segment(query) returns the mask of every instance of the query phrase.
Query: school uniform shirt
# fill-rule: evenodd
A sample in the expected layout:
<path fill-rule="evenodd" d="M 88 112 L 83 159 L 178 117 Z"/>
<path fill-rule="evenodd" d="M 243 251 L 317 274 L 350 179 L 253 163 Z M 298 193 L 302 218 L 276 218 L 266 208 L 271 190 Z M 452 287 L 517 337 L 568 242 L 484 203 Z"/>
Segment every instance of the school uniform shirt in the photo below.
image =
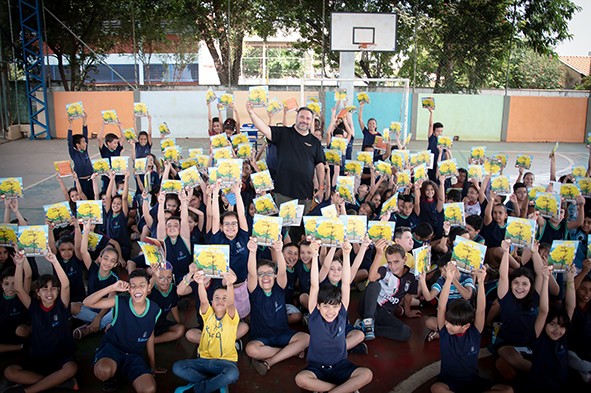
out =
<path fill-rule="evenodd" d="M 3 293 L 0 297 L 0 333 L 0 343 L 5 337 L 5 335 L 12 337 L 15 335 L 15 331 L 18 326 L 28 321 L 28 311 L 17 296 L 8 297 Z"/>
<path fill-rule="evenodd" d="M 515 298 L 510 289 L 507 293 L 499 302 L 501 309 L 501 318 L 502 324 L 497 337 L 501 339 L 502 343 L 514 346 L 531 346 L 535 337 L 535 321 L 538 313 L 539 301 L 539 296 L 533 287 L 530 289 L 533 291 L 532 296 L 531 306 L 527 308 L 522 307 L 521 303 Z"/>
<path fill-rule="evenodd" d="M 434 199 L 430 202 L 424 199 L 421 199 L 420 204 L 420 209 L 419 222 L 425 222 L 429 223 L 432 227 L 436 235 L 442 231 L 439 228 L 443 226 L 442 213 L 437 211 L 437 201 L 438 200 Z"/>
<path fill-rule="evenodd" d="M 286 304 L 293 304 L 294 300 L 294 296 L 298 277 L 296 270 L 298 268 L 298 264 L 301 264 L 301 261 L 298 261 L 292 268 L 286 267 L 287 283 L 285 289 L 285 300 Z"/>
<path fill-rule="evenodd" d="M 131 242 L 129 232 L 127 226 L 127 219 L 126 215 L 122 211 L 116 215 L 114 214 L 112 208 L 105 214 L 105 219 L 104 226 L 106 230 L 106 233 L 109 237 L 118 241 L 121 248 L 131 249 Z M 125 203 L 127 202 L 123 201 Z"/>
<path fill-rule="evenodd" d="M 587 304 L 585 310 L 577 306 L 574 311 L 570 328 L 567 332 L 568 336 L 568 343 L 569 349 L 573 351 L 582 359 L 591 362 L 591 306 Z"/>
<path fill-rule="evenodd" d="M 493 220 L 489 225 L 484 225 L 480 233 L 485 240 L 485 243 L 488 248 L 499 247 L 501 244 L 505 237 L 505 233 L 506 223 L 501 226 Z"/>
<path fill-rule="evenodd" d="M 381 135 L 377 130 L 375 134 L 371 134 L 367 127 L 365 127 L 362 131 L 363 137 L 362 146 L 372 146 L 374 145 L 376 136 L 381 136 Z"/>
<path fill-rule="evenodd" d="M 385 266 L 378 267 L 380 290 L 377 300 L 378 304 L 389 311 L 393 311 L 398 305 L 402 306 L 401 302 L 406 293 L 417 294 L 418 283 L 415 277 L 406 266 L 405 271 L 401 277 L 394 274 L 390 269 Z"/>
<path fill-rule="evenodd" d="M 476 290 L 473 279 L 470 275 L 461 273 L 459 281 L 465 289 L 471 288 L 474 292 Z M 457 287 L 452 284 L 450 289 L 448 301 L 456 299 L 463 299 Z M 444 284 L 445 284 L 445 279 L 441 275 L 433 285 L 431 289 L 436 289 L 440 293 Z"/>
<path fill-rule="evenodd" d="M 238 326 L 240 319 L 236 310 L 232 319 L 226 312 L 221 319 L 217 318 L 212 307 L 210 305 L 205 313 L 200 313 L 204 322 L 202 335 L 198 350 L 201 358 L 210 359 L 218 359 L 237 362 L 238 356 L 235 345 Z"/>
<path fill-rule="evenodd" d="M 146 344 L 153 331 L 161 311 L 157 304 L 146 299 L 145 311 L 141 314 L 137 314 L 133 308 L 132 300 L 130 296 L 120 295 L 116 295 L 113 310 L 113 320 L 110 327 L 104 335 L 103 342 L 111 344 L 123 352 L 132 354 L 143 355 Z"/>
<path fill-rule="evenodd" d="M 392 214 L 389 221 L 394 221 L 396 222 L 396 226 L 397 228 L 402 227 L 407 227 L 412 229 L 413 231 L 418 224 L 419 222 L 419 218 L 413 211 L 409 216 L 405 216 L 399 213 L 395 214 Z"/>
<path fill-rule="evenodd" d="M 534 342 L 532 349 L 533 354 L 528 387 L 531 391 L 556 392 L 562 391 L 568 382 L 568 352 L 566 334 L 557 340 L 552 340 L 543 329 L 541 334 Z"/>
<path fill-rule="evenodd" d="M 99 264 L 92 262 L 89 268 L 88 283 L 88 293 L 89 295 L 101 290 L 115 283 L 119 280 L 118 276 L 111 270 L 106 277 L 100 277 L 100 268 Z"/>
<path fill-rule="evenodd" d="M 247 277 L 247 265 L 249 252 L 247 246 L 249 239 L 249 233 L 241 229 L 238 229 L 238 233 L 234 239 L 230 240 L 225 236 L 222 230 L 218 230 L 218 232 L 212 235 L 208 243 L 211 244 L 226 244 L 230 246 L 230 268 L 233 270 L 237 277 L 236 283 L 240 283 L 245 281 Z"/>
<path fill-rule="evenodd" d="M 310 335 L 310 343 L 308 348 L 307 361 L 313 363 L 324 365 L 335 365 L 342 360 L 347 359 L 346 338 L 347 310 L 341 303 L 341 307 L 337 316 L 332 322 L 325 321 L 317 307 L 312 311 L 308 320 Z"/>
<path fill-rule="evenodd" d="M 548 220 L 545 220 L 544 225 L 540 228 L 538 240 L 541 243 L 546 243 L 551 244 L 555 240 L 563 240 L 567 238 L 567 234 L 568 230 L 567 223 L 566 219 L 563 219 L 557 227 Z"/>
<path fill-rule="evenodd" d="M 446 327 L 440 330 L 440 349 L 441 359 L 440 378 L 443 380 L 450 380 L 455 382 L 459 385 L 465 385 L 479 378 L 478 367 L 478 357 L 480 348 L 481 334 L 475 326 L 472 324 L 463 335 L 455 335 L 449 334 Z"/>
<path fill-rule="evenodd" d="M 88 250 L 89 253 L 92 261 L 95 261 L 98 257 L 99 256 L 101 251 L 108 246 L 111 239 L 111 238 L 105 234 L 101 234 L 102 236 L 94 251 Z"/>
<path fill-rule="evenodd" d="M 267 337 L 272 337 L 281 333 L 289 329 L 287 318 L 287 313 L 285 305 L 285 290 L 275 282 L 272 288 L 271 293 L 267 294 L 257 285 L 253 292 L 249 293 L 249 298 L 251 306 L 250 323 L 250 335 L 251 339 Z"/>
<path fill-rule="evenodd" d="M 75 148 L 73 140 L 73 134 L 71 129 L 69 129 L 67 137 L 68 143 L 68 149 L 69 155 L 72 160 L 74 164 L 74 170 L 79 178 L 89 177 L 93 174 L 93 170 L 92 163 L 87 150 L 83 151 L 80 151 Z M 88 143 L 88 126 L 83 126 L 82 130 L 82 134 Z"/>
<path fill-rule="evenodd" d="M 148 156 L 151 152 L 152 144 L 148 143 L 142 147 L 139 142 L 135 144 L 135 152 L 136 158 L 144 158 Z"/>
<path fill-rule="evenodd" d="M 106 145 L 107 144 L 103 144 L 99 149 L 100 154 L 102 158 L 106 158 L 110 161 L 108 162 L 111 163 L 111 157 L 113 157 L 120 156 L 123 149 L 123 145 L 117 145 L 117 146 L 114 150 L 110 150 Z"/>
<path fill-rule="evenodd" d="M 439 151 L 438 146 L 437 148 L 438 137 L 433 134 L 428 138 L 428 145 L 427 150 L 429 150 L 434 156 L 433 165 L 433 169 L 428 169 L 428 173 L 429 179 L 437 183 L 436 173 L 437 163 L 438 163 Z"/>
<path fill-rule="evenodd" d="M 175 282 L 180 283 L 184 275 L 186 275 L 189 271 L 189 265 L 193 262 L 192 253 L 188 248 L 183 239 L 179 235 L 174 243 L 173 243 L 171 239 L 167 236 L 164 241 L 165 245 L 166 260 L 172 264 Z"/>
<path fill-rule="evenodd" d="M 308 268 L 300 259 L 297 264 L 295 269 L 298 279 L 299 283 L 299 287 L 300 293 L 310 293 L 311 280 L 310 273 L 311 264 Z"/>
<path fill-rule="evenodd" d="M 44 308 L 42 304 L 38 299 L 32 298 L 29 310 L 32 324 L 31 327 L 31 344 L 30 351 L 31 357 L 41 359 L 61 358 L 62 359 L 73 357 L 76 347 L 69 324 L 69 320 L 71 317 L 69 309 L 65 306 L 58 294 L 58 296 L 53 306 L 48 309 Z"/>
<path fill-rule="evenodd" d="M 169 289 L 166 293 L 160 291 L 160 289 L 155 285 L 152 290 L 148 297 L 152 301 L 160 307 L 161 311 L 160 316 L 157 321 L 157 325 L 165 325 L 167 322 L 167 317 L 170 312 L 173 308 L 177 306 L 179 300 L 179 296 L 177 295 L 176 286 L 172 282 Z"/>
<path fill-rule="evenodd" d="M 84 283 L 84 272 L 86 268 L 85 264 L 74 255 L 66 262 L 61 256 L 57 255 L 57 258 L 62 268 L 68 277 L 70 284 L 70 298 L 71 302 L 82 302 L 87 295 L 86 289 Z M 55 268 L 54 271 L 55 276 Z"/>

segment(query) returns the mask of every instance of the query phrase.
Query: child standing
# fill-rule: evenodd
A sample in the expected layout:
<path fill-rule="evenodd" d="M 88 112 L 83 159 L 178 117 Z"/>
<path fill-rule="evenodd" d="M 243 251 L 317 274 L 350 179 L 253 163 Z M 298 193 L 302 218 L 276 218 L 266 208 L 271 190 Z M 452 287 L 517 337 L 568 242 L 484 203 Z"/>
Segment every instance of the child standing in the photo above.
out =
<path fill-rule="evenodd" d="M 307 368 L 296 375 L 295 381 L 300 388 L 309 390 L 353 392 L 371 382 L 373 375 L 370 369 L 356 366 L 347 359 L 347 346 L 345 336 L 345 330 L 347 322 L 347 310 L 350 298 L 350 286 L 345 284 L 339 288 L 333 285 L 319 286 L 318 261 L 319 242 L 314 241 L 311 246 L 313 253 L 311 275 L 311 284 L 309 300 L 309 306 L 312 311 L 309 320 L 309 327 L 311 333 Z M 341 279 L 345 283 L 349 283 L 351 279 L 351 272 L 348 259 L 351 251 L 350 243 L 344 243 L 343 248 L 344 260 Z"/>
<path fill-rule="evenodd" d="M 85 306 L 95 308 L 114 308 L 115 319 L 103 338 L 101 344 L 96 351 L 94 366 L 94 375 L 103 382 L 103 391 L 117 391 L 116 373 L 122 372 L 132 384 L 136 392 L 149 393 L 156 392 L 156 382 L 152 373 L 156 369 L 154 347 L 154 328 L 161 311 L 159 307 L 147 298 L 149 287 L 149 275 L 144 269 L 133 270 L 129 277 L 129 282 L 119 281 L 87 297 L 84 301 Z M 116 295 L 112 297 L 105 297 L 115 292 L 129 292 L 130 296 Z M 149 367 L 145 360 L 143 354 L 147 349 Z"/>
<path fill-rule="evenodd" d="M 72 129 L 73 119 L 68 116 L 69 126 L 67 139 L 68 141 L 68 149 L 69 155 L 74 164 L 74 170 L 76 173 L 83 192 L 89 199 L 94 194 L 92 181 L 90 178 L 93 173 L 92 163 L 87 150 L 88 144 L 88 137 L 87 116 L 85 112 L 82 118 L 83 121 L 82 134 L 73 135 Z"/>
<path fill-rule="evenodd" d="M 487 391 L 512 393 L 514 389 L 505 385 L 497 385 L 493 382 L 480 377 L 478 371 L 478 357 L 480 348 L 481 336 L 485 320 L 486 298 L 484 284 L 486 271 L 480 268 L 476 272 L 478 285 L 477 304 L 476 312 L 470 303 L 463 299 L 457 299 L 448 304 L 448 299 L 452 283 L 456 274 L 457 268 L 452 264 L 444 266 L 446 279 L 440 295 L 437 316 L 437 322 L 440 333 L 441 370 L 437 382 L 431 386 L 431 393 L 464 392 L 482 392 Z"/>
<path fill-rule="evenodd" d="M 238 326 L 240 319 L 234 303 L 234 289 L 233 285 L 236 280 L 236 276 L 231 270 L 223 275 L 228 287 L 220 287 L 215 290 L 211 306 L 208 300 L 207 292 L 204 283 L 205 278 L 202 271 L 196 273 L 194 279 L 198 286 L 200 306 L 200 313 L 204 322 L 204 327 L 199 346 L 199 357 L 195 359 L 182 360 L 174 363 L 172 372 L 177 376 L 190 382 L 190 384 L 176 389 L 175 393 L 194 391 L 196 393 L 208 393 L 218 391 L 222 393 L 227 393 L 227 385 L 234 383 L 238 380 L 239 372 L 237 364 L 238 356 L 235 345 Z"/>
<path fill-rule="evenodd" d="M 74 377 L 79 368 L 74 358 L 75 346 L 68 321 L 70 317 L 69 306 L 70 301 L 69 286 L 69 280 L 54 254 L 49 252 L 44 256 L 52 265 L 57 275 L 41 275 L 36 282 L 36 298 L 31 298 L 23 281 L 24 264 L 26 259 L 23 254 L 17 253 L 14 258 L 16 266 L 15 277 L 15 292 L 22 303 L 29 311 L 32 323 L 31 346 L 27 359 L 20 365 L 12 365 L 7 367 L 5 371 L 6 380 L 27 386 L 28 391 L 40 392 L 68 382 L 68 386 L 74 388 L 78 385 Z M 5 391 L 18 392 L 25 392 L 25 388 L 20 386 L 10 388 Z"/>

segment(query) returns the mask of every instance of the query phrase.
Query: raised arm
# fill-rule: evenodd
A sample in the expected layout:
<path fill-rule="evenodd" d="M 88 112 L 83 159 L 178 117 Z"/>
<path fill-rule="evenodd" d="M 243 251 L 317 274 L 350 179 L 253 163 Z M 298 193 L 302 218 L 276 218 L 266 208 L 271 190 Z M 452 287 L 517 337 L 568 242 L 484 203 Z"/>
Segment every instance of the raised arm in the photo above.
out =
<path fill-rule="evenodd" d="M 60 297 L 62 301 L 66 308 L 68 308 L 70 303 L 70 282 L 67 275 L 64 271 L 57 259 L 56 255 L 50 252 L 45 255 L 46 260 L 50 262 L 52 265 L 60 282 L 61 286 L 60 293 Z"/>
<path fill-rule="evenodd" d="M 565 305 L 568 315 L 571 320 L 576 306 L 576 294 L 575 289 L 574 276 L 577 268 L 573 265 L 571 265 L 566 273 L 566 278 Z"/>
<path fill-rule="evenodd" d="M 414 209 L 415 215 L 419 216 L 421 211 L 420 201 L 421 193 L 420 186 L 421 188 L 421 182 L 419 181 L 414 184 Z"/>
<path fill-rule="evenodd" d="M 510 241 L 502 240 L 501 247 L 503 251 L 503 255 L 501 259 L 499 270 L 499 277 L 497 291 L 497 295 L 499 299 L 503 299 L 509 290 L 509 253 Z"/>
<path fill-rule="evenodd" d="M 160 192 L 158 196 L 158 210 L 157 215 L 158 219 L 157 228 L 157 235 L 158 239 L 165 239 L 166 235 L 166 222 L 165 211 L 164 213 L 165 207 L 166 195 L 164 192 Z"/>
<path fill-rule="evenodd" d="M 205 283 L 205 277 L 203 271 L 198 271 L 194 276 L 194 280 L 198 285 L 198 294 L 200 305 L 200 313 L 205 314 L 209 308 L 210 304 L 208 298 Z"/>
<path fill-rule="evenodd" d="M 585 259 L 582 264 L 582 270 L 578 273 L 574 279 L 575 289 L 575 290 L 578 289 L 581 284 L 585 278 L 591 271 L 591 259 Z"/>
<path fill-rule="evenodd" d="M 24 218 L 20 212 L 19 207 L 19 203 L 18 199 L 14 198 L 16 199 L 12 199 L 9 201 L 9 205 L 18 221 L 18 225 L 21 226 L 26 226 L 28 225 L 28 221 Z"/>
<path fill-rule="evenodd" d="M 104 121 L 103 121 L 99 132 L 97 136 L 98 149 L 100 150 L 100 148 L 104 145 L 105 137 L 105 125 Z"/>
<path fill-rule="evenodd" d="M 314 310 L 316 307 L 318 299 L 319 287 L 319 277 L 318 268 L 319 252 L 320 246 L 319 241 L 315 240 L 310 243 L 310 248 L 312 252 L 312 258 L 310 272 L 310 286 L 309 295 L 308 306 L 310 310 Z"/>
<path fill-rule="evenodd" d="M 115 183 L 115 175 L 113 171 L 108 172 L 109 182 L 105 195 L 105 204 L 104 208 L 107 213 L 111 210 L 111 204 L 113 196 L 113 192 Z M 123 200 L 122 202 L 122 207 L 123 205 Z"/>
<path fill-rule="evenodd" d="M 351 278 L 348 284 L 351 284 L 357 273 L 362 262 L 363 262 L 365 254 L 371 242 L 368 236 L 366 235 L 359 246 L 353 264 L 352 263 L 350 274 Z"/>
<path fill-rule="evenodd" d="M 287 284 L 287 280 L 286 263 L 282 252 L 283 244 L 282 240 L 277 240 L 273 242 L 271 251 L 273 259 L 277 266 L 277 273 L 276 280 L 277 284 L 283 288 L 285 288 Z"/>
<path fill-rule="evenodd" d="M 384 239 L 379 239 L 375 244 L 376 254 L 373 261 L 369 271 L 369 278 L 370 282 L 375 282 L 381 278 L 378 270 L 381 265 L 387 245 L 387 241 Z"/>
<path fill-rule="evenodd" d="M 272 140 L 271 128 L 266 124 L 264 120 L 259 117 L 256 113 L 253 106 L 251 102 L 247 102 L 246 107 L 248 113 L 252 122 L 255 126 L 267 139 Z"/>
<path fill-rule="evenodd" d="M 343 305 L 347 310 L 350 302 L 350 284 L 352 277 L 351 272 L 350 255 L 352 248 L 351 244 L 347 241 L 342 245 L 343 257 L 343 265 L 341 283 L 341 299 Z"/>
<path fill-rule="evenodd" d="M 109 296 L 110 294 L 118 292 L 125 292 L 129 291 L 129 283 L 124 281 L 119 280 L 113 284 L 100 290 L 93 293 L 87 297 L 83 301 L 83 305 L 87 307 L 94 308 L 101 308 L 99 309 L 111 308 L 115 306 L 116 296 Z"/>
<path fill-rule="evenodd" d="M 542 289 L 540 295 L 539 308 L 535 323 L 535 329 L 536 337 L 539 337 L 544 329 L 544 328 L 549 310 L 549 297 L 548 284 L 550 272 L 547 266 L 542 267 Z"/>
<path fill-rule="evenodd" d="M 493 222 L 492 213 L 494 206 L 496 198 L 496 193 L 492 190 L 490 190 L 489 198 L 485 209 L 484 218 L 484 224 L 485 226 L 489 225 Z"/>
<path fill-rule="evenodd" d="M 17 251 L 14 256 L 14 261 L 16 266 L 14 280 L 14 288 L 19 299 L 24 306 L 29 309 L 31 301 L 31 298 L 29 294 L 29 291 L 25 290 L 24 279 L 23 266 L 25 262 L 26 258 L 22 253 Z"/>
<path fill-rule="evenodd" d="M 74 228 L 74 248 L 75 256 L 80 260 L 82 260 L 81 246 L 82 242 L 82 235 L 81 231 L 80 226 L 77 219 L 75 217 L 71 217 L 70 223 Z"/>
<path fill-rule="evenodd" d="M 427 109 L 429 112 L 428 131 L 427 135 L 429 139 L 433 134 L 433 123 L 434 125 L 433 118 L 433 108 L 429 107 L 427 107 Z"/>
<path fill-rule="evenodd" d="M 152 117 L 150 113 L 148 111 L 147 115 L 148 123 L 148 128 L 147 132 L 148 136 L 148 143 L 151 147 L 153 143 L 152 137 L 152 133 L 153 129 L 152 124 Z"/>
<path fill-rule="evenodd" d="M 180 235 L 182 239 L 189 248 L 191 244 L 191 231 L 189 223 L 188 205 L 193 193 L 193 188 L 183 189 L 179 195 L 181 203 L 180 210 Z"/>
<path fill-rule="evenodd" d="M 248 231 L 248 224 L 246 218 L 246 212 L 243 199 L 241 193 L 241 182 L 239 181 L 232 186 L 232 191 L 236 198 L 236 211 L 238 215 L 239 228 L 244 231 Z"/>
<path fill-rule="evenodd" d="M 124 185 L 122 197 L 122 210 L 123 214 L 127 217 L 129 212 L 129 205 L 128 201 L 129 189 L 129 178 L 130 174 L 129 170 L 126 170 L 124 174 Z"/>
<path fill-rule="evenodd" d="M 441 213 L 443 211 L 443 207 L 445 200 L 445 176 L 440 176 L 439 179 L 438 195 L 437 198 L 438 198 L 436 207 L 437 211 L 437 212 Z"/>
<path fill-rule="evenodd" d="M 89 270 L 92 263 L 92 259 L 90 254 L 88 250 L 88 246 L 90 230 L 90 225 L 89 221 L 84 221 L 84 233 L 82 234 L 82 238 L 80 246 L 80 251 L 82 259 L 87 269 Z"/>
<path fill-rule="evenodd" d="M 366 102 L 361 102 L 359 106 L 358 117 L 358 123 L 361 130 L 362 131 L 364 130 L 365 126 L 365 124 L 363 120 L 363 111 L 365 103 Z"/>
<path fill-rule="evenodd" d="M 455 274 L 455 265 L 449 263 L 441 269 L 445 269 L 446 275 L 446 279 L 439 296 L 438 306 L 437 313 L 437 322 L 439 330 L 442 330 L 445 326 L 445 316 L 452 280 Z"/>
<path fill-rule="evenodd" d="M 486 269 L 477 269 L 476 272 L 477 288 L 476 311 L 474 325 L 478 331 L 482 333 L 485 324 L 486 314 L 485 316 L 486 308 L 486 300 L 485 285 Z"/>
<path fill-rule="evenodd" d="M 554 151 L 553 151 L 549 154 L 550 164 L 550 181 L 556 181 L 556 159 Z"/>
<path fill-rule="evenodd" d="M 256 253 L 257 251 L 257 242 L 256 238 L 251 237 L 247 245 L 249 251 L 249 255 L 247 263 L 248 270 L 247 281 L 247 286 L 249 293 L 252 293 L 256 288 L 258 284 L 257 267 Z"/>

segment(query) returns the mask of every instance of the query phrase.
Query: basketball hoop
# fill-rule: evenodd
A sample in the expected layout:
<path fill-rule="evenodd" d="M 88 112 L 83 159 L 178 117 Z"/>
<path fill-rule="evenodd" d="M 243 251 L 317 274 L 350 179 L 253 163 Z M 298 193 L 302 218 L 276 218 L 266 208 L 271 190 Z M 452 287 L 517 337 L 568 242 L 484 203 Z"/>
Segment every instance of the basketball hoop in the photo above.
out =
<path fill-rule="evenodd" d="M 371 42 L 363 42 L 358 44 L 358 50 L 361 51 L 369 51 L 373 50 L 374 47 L 376 47 L 376 44 Z"/>

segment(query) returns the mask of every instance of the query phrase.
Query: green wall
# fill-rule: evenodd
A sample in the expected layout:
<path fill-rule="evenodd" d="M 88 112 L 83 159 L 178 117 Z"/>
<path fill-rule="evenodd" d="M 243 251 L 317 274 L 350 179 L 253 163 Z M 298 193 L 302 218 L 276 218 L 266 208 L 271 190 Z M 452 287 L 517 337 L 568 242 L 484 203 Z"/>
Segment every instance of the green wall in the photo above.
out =
<path fill-rule="evenodd" d="M 444 126 L 444 134 L 452 137 L 456 135 L 463 141 L 501 141 L 501 136 L 503 109 L 503 96 L 467 95 L 437 94 L 417 94 L 418 98 L 417 107 L 416 140 L 426 140 L 429 116 L 428 110 L 423 108 L 421 104 L 422 97 L 435 97 L 434 122 L 441 122 Z"/>

